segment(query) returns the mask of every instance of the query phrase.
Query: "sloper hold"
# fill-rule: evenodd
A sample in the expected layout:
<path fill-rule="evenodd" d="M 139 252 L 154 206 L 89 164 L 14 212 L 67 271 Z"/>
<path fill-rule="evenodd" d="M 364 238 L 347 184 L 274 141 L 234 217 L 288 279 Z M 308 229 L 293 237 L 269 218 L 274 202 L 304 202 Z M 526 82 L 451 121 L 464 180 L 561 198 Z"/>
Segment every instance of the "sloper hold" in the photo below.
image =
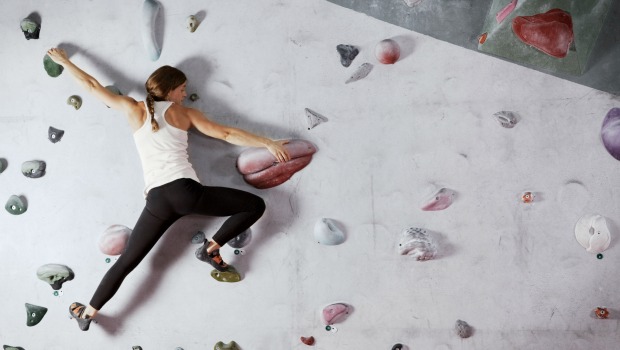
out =
<path fill-rule="evenodd" d="M 429 260 L 435 257 L 437 250 L 435 245 L 426 229 L 411 227 L 410 228 L 404 229 L 401 234 L 401 239 L 398 248 L 400 254 L 412 256 L 415 260 L 422 261 Z"/>
<path fill-rule="evenodd" d="M 446 188 L 442 188 L 437 192 L 425 202 L 421 209 L 424 211 L 436 211 L 445 209 L 449 207 L 453 202 L 455 196 L 455 192 Z"/>
<path fill-rule="evenodd" d="M 45 161 L 37 160 L 33 160 L 31 161 L 27 161 L 22 163 L 21 170 L 23 175 L 30 178 L 39 178 L 45 175 L 46 165 Z"/>
<path fill-rule="evenodd" d="M 400 57 L 400 46 L 395 40 L 391 39 L 386 39 L 379 42 L 375 47 L 375 55 L 378 61 L 383 64 L 394 64 Z"/>
<path fill-rule="evenodd" d="M 52 143 L 56 143 L 60 141 L 64 135 L 64 130 L 57 129 L 51 126 L 48 129 L 48 138 Z"/>
<path fill-rule="evenodd" d="M 38 268 L 36 274 L 39 279 L 50 284 L 53 290 L 58 290 L 62 288 L 63 283 L 72 280 L 75 276 L 73 271 L 65 265 L 57 264 L 45 264 Z"/>
<path fill-rule="evenodd" d="M 314 236 L 316 241 L 321 244 L 328 245 L 339 245 L 345 241 L 345 237 L 344 233 L 332 219 L 326 218 L 321 218 L 315 223 L 314 232 Z"/>
<path fill-rule="evenodd" d="M 156 28 L 156 18 L 161 6 L 160 2 L 153 0 L 145 0 L 142 9 L 142 26 L 141 30 L 143 43 L 146 51 L 149 57 L 153 62 L 159 59 L 161 53 L 161 49 L 158 44 L 155 36 Z"/>
<path fill-rule="evenodd" d="M 43 62 L 44 68 L 47 73 L 50 77 L 58 77 L 63 72 L 64 68 L 60 65 L 53 61 L 50 56 L 46 54 L 44 57 Z"/>
<path fill-rule="evenodd" d="M 356 70 L 345 83 L 346 84 L 360 80 L 364 78 L 369 75 L 373 68 L 373 65 L 369 63 L 364 63 L 360 66 Z"/>
<path fill-rule="evenodd" d="M 232 265 L 228 265 L 228 266 L 225 271 L 221 272 L 215 269 L 211 271 L 211 277 L 220 282 L 224 282 L 231 283 L 239 282 L 241 280 L 241 276 L 240 275 L 237 271 Z"/>
<path fill-rule="evenodd" d="M 243 232 L 232 239 L 227 243 L 230 246 L 237 249 L 242 248 L 248 245 L 250 242 L 252 238 L 252 233 L 251 228 L 249 228 Z"/>
<path fill-rule="evenodd" d="M 27 313 L 27 326 L 31 327 L 36 325 L 41 322 L 47 311 L 47 308 L 27 303 L 25 303 L 25 305 Z"/>
<path fill-rule="evenodd" d="M 229 342 L 228 344 L 224 344 L 224 343 L 220 341 L 221 342 L 216 343 L 214 347 L 214 350 L 241 350 L 237 343 L 234 341 Z"/>
<path fill-rule="evenodd" d="M 336 303 L 328 305 L 324 308 L 322 312 L 323 320 L 326 325 L 331 325 L 338 322 L 342 321 L 346 316 L 349 312 L 349 305 L 342 303 Z"/>
<path fill-rule="evenodd" d="M 5 170 L 7 165 L 6 164 L 6 159 L 2 158 L 0 158 L 0 174 Z"/>
<path fill-rule="evenodd" d="M 595 254 L 604 252 L 609 247 L 611 239 L 611 234 L 607 224 L 606 218 L 600 215 L 594 214 L 586 214 L 579 219 L 574 228 L 575 236 L 579 244 L 586 249 L 587 252 Z"/>
<path fill-rule="evenodd" d="M 205 241 L 206 237 L 203 231 L 198 231 L 192 236 L 191 243 L 194 244 L 203 244 Z"/>
<path fill-rule="evenodd" d="M 337 50 L 340 55 L 340 60 L 341 64 L 345 67 L 349 67 L 352 62 L 359 53 L 359 50 L 355 47 L 351 45 L 340 44 L 338 45 L 337 46 Z"/>
<path fill-rule="evenodd" d="M 123 225 L 110 225 L 104 232 L 101 237 L 99 241 L 99 247 L 100 251 L 104 254 L 113 256 L 122 254 L 125 249 L 128 240 L 132 232 L 131 229 Z"/>
<path fill-rule="evenodd" d="M 24 35 L 27 40 L 34 39 L 39 39 L 39 35 L 41 27 L 40 24 L 33 20 L 29 18 L 25 18 L 20 22 L 20 26 L 22 31 Z"/>
<path fill-rule="evenodd" d="M 620 160 L 620 108 L 612 108 L 606 115 L 603 121 L 601 129 L 601 139 L 605 148 L 615 159 Z"/>
<path fill-rule="evenodd" d="M 3 349 L 6 350 L 26 350 L 22 347 L 16 346 L 3 345 Z"/>
<path fill-rule="evenodd" d="M 568 52 L 574 37 L 572 19 L 570 14 L 560 9 L 556 8 L 543 13 L 530 16 L 518 16 L 513 19 L 512 26 L 513 31 L 520 40 L 526 44 L 532 46 L 550 56 L 557 58 L 564 58 Z"/>
<path fill-rule="evenodd" d="M 308 130 L 309 130 L 320 124 L 328 121 L 328 119 L 322 115 L 308 108 L 305 108 L 305 112 L 307 117 L 308 125 Z"/>
<path fill-rule="evenodd" d="M 12 195 L 8 200 L 5 206 L 5 208 L 10 214 L 17 215 L 23 214 L 27 209 L 27 205 L 24 199 L 16 195 Z"/>

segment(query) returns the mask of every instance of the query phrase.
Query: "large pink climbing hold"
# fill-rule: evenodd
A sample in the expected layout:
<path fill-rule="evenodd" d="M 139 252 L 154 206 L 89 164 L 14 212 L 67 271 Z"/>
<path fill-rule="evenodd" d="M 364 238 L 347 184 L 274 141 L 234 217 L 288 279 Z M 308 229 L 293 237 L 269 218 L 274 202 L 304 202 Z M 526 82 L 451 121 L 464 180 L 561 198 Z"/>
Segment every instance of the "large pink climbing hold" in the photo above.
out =
<path fill-rule="evenodd" d="M 343 303 L 337 303 L 326 306 L 322 312 L 324 323 L 327 325 L 331 325 L 343 319 L 349 312 L 349 306 Z"/>
<path fill-rule="evenodd" d="M 290 160 L 282 163 L 278 162 L 274 156 L 265 148 L 255 148 L 249 149 L 241 153 L 237 160 L 237 169 L 243 176 L 245 181 L 256 188 L 263 189 L 274 187 L 288 180 L 297 172 L 302 169 L 310 163 L 312 156 L 316 151 L 316 147 L 308 141 L 296 139 L 284 145 L 290 156 Z"/>
<path fill-rule="evenodd" d="M 532 16 L 521 16 L 515 17 L 512 23 L 512 27 L 514 32 L 520 40 L 553 57 L 562 58 L 566 56 L 573 40 L 573 28 L 571 15 L 563 10 L 555 8 L 543 13 Z"/>
<path fill-rule="evenodd" d="M 104 231 L 99 242 L 99 247 L 102 253 L 113 256 L 122 254 L 124 250 L 132 230 L 125 226 L 121 225 L 112 225 Z"/>

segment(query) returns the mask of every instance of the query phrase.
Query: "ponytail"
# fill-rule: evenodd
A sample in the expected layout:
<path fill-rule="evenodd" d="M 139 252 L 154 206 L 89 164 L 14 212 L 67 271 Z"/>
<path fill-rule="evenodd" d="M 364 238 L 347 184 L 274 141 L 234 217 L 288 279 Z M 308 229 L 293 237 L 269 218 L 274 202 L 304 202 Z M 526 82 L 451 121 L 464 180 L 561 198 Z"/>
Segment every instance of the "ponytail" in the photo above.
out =
<path fill-rule="evenodd" d="M 150 117 L 152 132 L 155 132 L 159 130 L 159 126 L 157 122 L 154 117 L 154 104 L 155 100 L 152 94 L 149 92 L 147 95 L 146 101 L 147 103 L 148 113 Z"/>

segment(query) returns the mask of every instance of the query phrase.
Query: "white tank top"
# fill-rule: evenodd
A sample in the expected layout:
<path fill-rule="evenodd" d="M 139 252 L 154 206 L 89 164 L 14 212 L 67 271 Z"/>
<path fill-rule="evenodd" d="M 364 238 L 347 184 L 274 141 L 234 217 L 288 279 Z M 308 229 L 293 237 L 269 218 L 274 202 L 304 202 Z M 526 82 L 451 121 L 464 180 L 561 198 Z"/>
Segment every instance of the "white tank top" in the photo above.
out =
<path fill-rule="evenodd" d="M 159 131 L 153 132 L 151 128 L 150 115 L 147 105 L 147 118 L 141 128 L 135 131 L 133 135 L 141 161 L 144 175 L 145 184 L 144 195 L 146 196 L 150 189 L 157 187 L 181 178 L 188 178 L 199 182 L 197 175 L 188 159 L 188 135 L 187 131 L 177 128 L 169 124 L 165 119 L 165 113 L 172 103 L 169 101 L 156 101 L 154 104 L 155 119 L 159 125 Z"/>

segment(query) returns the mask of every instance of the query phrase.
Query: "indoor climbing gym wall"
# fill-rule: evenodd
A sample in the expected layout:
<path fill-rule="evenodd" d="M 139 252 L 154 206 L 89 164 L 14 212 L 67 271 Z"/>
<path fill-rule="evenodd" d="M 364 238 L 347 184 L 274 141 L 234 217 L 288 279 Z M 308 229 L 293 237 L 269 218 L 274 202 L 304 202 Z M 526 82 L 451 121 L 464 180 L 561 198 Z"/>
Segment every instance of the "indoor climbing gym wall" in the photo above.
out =
<path fill-rule="evenodd" d="M 2 80 L 0 118 L 0 196 L 5 208 L 0 215 L 1 310 L 0 343 L 4 349 L 284 350 L 297 349 L 337 350 L 564 349 L 616 349 L 619 343 L 620 301 L 620 99 L 617 88 L 618 70 L 618 31 L 608 31 L 608 23 L 618 23 L 618 7 L 611 1 L 590 2 L 525 0 L 461 1 L 458 8 L 442 6 L 435 0 L 333 1 L 329 0 L 185 1 L 160 0 L 56 1 L 4 0 L 0 14 Z M 104 274 L 120 258 L 144 205 L 142 168 L 127 119 L 79 86 L 66 68 L 56 64 L 46 53 L 55 46 L 64 49 L 71 60 L 112 92 L 143 101 L 145 79 L 158 67 L 171 64 L 188 75 L 186 106 L 202 111 L 214 121 L 274 139 L 286 139 L 290 160 L 280 164 L 263 148 L 235 146 L 189 129 L 189 158 L 203 185 L 234 187 L 263 197 L 267 210 L 257 223 L 221 248 L 221 255 L 232 267 L 220 272 L 196 258 L 196 250 L 215 233 L 226 218 L 190 215 L 174 223 L 95 318 L 88 331 L 81 331 L 68 309 L 72 302 L 88 303 Z M 445 27 L 434 21 L 408 26 L 404 18 L 444 18 Z"/>

